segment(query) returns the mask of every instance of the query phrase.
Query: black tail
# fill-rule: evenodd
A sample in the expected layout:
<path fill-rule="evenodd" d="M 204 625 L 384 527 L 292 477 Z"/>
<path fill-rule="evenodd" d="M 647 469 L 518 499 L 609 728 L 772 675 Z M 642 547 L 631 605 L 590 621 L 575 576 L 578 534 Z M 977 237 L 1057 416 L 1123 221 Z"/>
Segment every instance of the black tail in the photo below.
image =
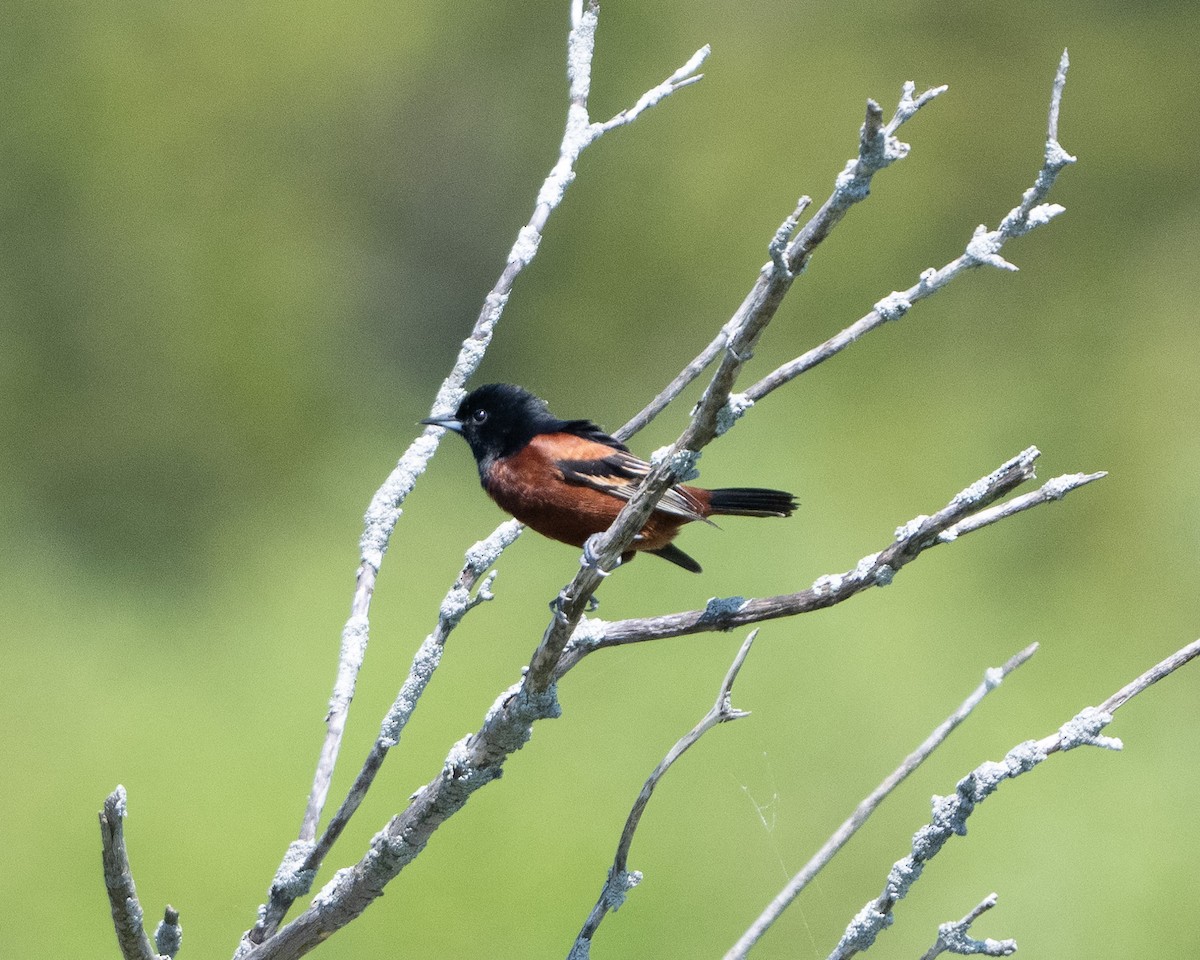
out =
<path fill-rule="evenodd" d="M 672 543 L 662 548 L 649 552 L 673 563 L 693 573 L 703 572 L 701 566 L 690 556 Z"/>
<path fill-rule="evenodd" d="M 799 505 L 791 493 L 772 489 L 745 487 L 719 488 L 710 491 L 710 509 L 712 514 L 766 517 L 788 517 Z"/>

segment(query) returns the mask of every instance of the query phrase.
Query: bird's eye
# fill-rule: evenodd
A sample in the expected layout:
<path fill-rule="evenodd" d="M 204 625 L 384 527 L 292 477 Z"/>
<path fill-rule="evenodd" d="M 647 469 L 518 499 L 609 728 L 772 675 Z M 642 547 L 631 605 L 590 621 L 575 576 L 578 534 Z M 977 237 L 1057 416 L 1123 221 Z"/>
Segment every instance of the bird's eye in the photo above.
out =
<path fill-rule="evenodd" d="M 478 425 L 484 423 L 488 417 L 488 410 L 480 408 L 473 411 L 470 418 L 473 423 Z"/>

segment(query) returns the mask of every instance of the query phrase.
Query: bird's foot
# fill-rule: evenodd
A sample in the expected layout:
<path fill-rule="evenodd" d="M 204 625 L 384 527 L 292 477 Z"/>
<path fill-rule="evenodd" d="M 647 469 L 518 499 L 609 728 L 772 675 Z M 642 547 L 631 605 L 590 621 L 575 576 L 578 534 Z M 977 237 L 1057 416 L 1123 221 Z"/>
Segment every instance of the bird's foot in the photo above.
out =
<path fill-rule="evenodd" d="M 565 619 L 564 608 L 564 603 L 565 597 L 561 594 L 548 604 L 550 610 L 557 619 Z M 598 609 L 600 602 L 594 595 L 588 598 L 586 606 L 586 612 L 591 613 Z"/>
<path fill-rule="evenodd" d="M 612 569 L 605 569 L 600 564 L 598 549 L 601 534 L 592 534 L 584 543 L 581 565 L 594 570 L 602 577 L 606 577 L 616 568 L 622 561 L 619 557 Z"/>

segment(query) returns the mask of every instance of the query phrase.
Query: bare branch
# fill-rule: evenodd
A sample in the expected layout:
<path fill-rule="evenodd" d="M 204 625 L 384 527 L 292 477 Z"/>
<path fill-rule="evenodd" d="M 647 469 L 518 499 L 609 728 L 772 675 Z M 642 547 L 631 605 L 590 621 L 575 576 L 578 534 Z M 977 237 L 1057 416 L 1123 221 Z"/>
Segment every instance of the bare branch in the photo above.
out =
<path fill-rule="evenodd" d="M 947 89 L 944 85 L 927 91 L 913 99 L 914 85 L 911 81 L 904 84 L 900 101 L 891 121 L 883 125 L 881 108 L 872 100 L 868 100 L 866 118 L 860 133 L 859 155 L 848 162 L 836 181 L 835 190 L 795 238 L 788 250 L 788 266 L 795 275 L 803 270 L 815 249 L 852 206 L 869 195 L 871 182 L 876 173 L 908 154 L 911 146 L 895 138 L 896 131 L 922 107 Z"/>
<path fill-rule="evenodd" d="M 1062 499 L 1068 492 L 1107 476 L 1106 470 L 1087 474 L 1082 473 L 1068 474 L 1053 478 L 1036 490 L 980 511 L 946 529 L 939 537 L 940 543 L 952 542 L 960 536 L 974 531 L 1039 505 Z"/>
<path fill-rule="evenodd" d="M 1058 143 L 1058 124 L 1061 101 L 1065 87 L 1066 77 L 1069 66 L 1069 55 L 1068 50 L 1064 48 L 1052 88 L 1052 94 L 1048 120 L 1047 135 L 1048 142 Z"/>
<path fill-rule="evenodd" d="M 1098 709 L 1103 713 L 1113 713 L 1131 699 L 1143 692 L 1149 687 L 1168 676 L 1200 654 L 1200 640 L 1197 640 L 1168 657 L 1116 692 L 1101 704 Z M 1058 746 L 1048 742 L 1045 746 L 1046 752 L 1053 752 L 1057 749 L 1066 749 L 1066 746 Z"/>
<path fill-rule="evenodd" d="M 646 110 L 662 101 L 666 97 L 683 87 L 699 81 L 704 75 L 696 72 L 711 52 L 711 47 L 706 44 L 698 50 L 686 63 L 660 84 L 644 93 L 634 105 L 602 123 L 592 125 L 597 136 L 612 129 L 630 123 Z"/>
<path fill-rule="evenodd" d="M 928 863 L 953 835 L 965 835 L 967 820 L 979 804 L 998 789 L 1004 781 L 1028 772 L 1054 753 L 1086 745 L 1118 750 L 1122 747 L 1120 740 L 1101 735 L 1100 731 L 1112 722 L 1114 712 L 1135 696 L 1200 655 L 1200 639 L 1169 656 L 1108 698 L 1099 708 L 1087 707 L 1053 733 L 1037 741 L 1027 741 L 1012 748 L 1000 762 L 985 762 L 959 781 L 953 795 L 933 798 L 933 817 L 913 837 L 911 854 L 893 865 L 883 892 L 875 899 L 867 903 L 851 922 L 828 960 L 845 960 L 870 947 L 878 934 L 891 923 L 891 914 L 895 904 L 907 894 Z"/>
<path fill-rule="evenodd" d="M 102 843 L 103 870 L 115 929 L 120 950 L 125 960 L 163 960 L 151 945 L 144 926 L 144 913 L 138 899 L 124 840 L 123 821 L 126 814 L 126 792 L 123 786 L 119 785 L 106 799 L 99 815 Z M 168 907 L 167 917 L 174 915 L 174 925 L 178 930 L 178 913 Z"/>
<path fill-rule="evenodd" d="M 998 941 L 989 938 L 982 941 L 971 938 L 967 932 L 973 922 L 986 911 L 994 907 L 998 901 L 998 895 L 992 892 L 968 914 L 959 921 L 942 924 L 939 928 L 938 936 L 934 944 L 920 960 L 933 960 L 944 952 L 949 952 L 961 955 L 979 955 L 995 957 L 1012 955 L 1017 949 L 1016 941 L 1009 939 Z"/>
<path fill-rule="evenodd" d="M 648 404 L 637 414 L 613 434 L 618 439 L 624 441 L 645 427 L 660 413 L 716 359 L 724 350 L 728 334 L 727 324 L 706 347 Z"/>
<path fill-rule="evenodd" d="M 557 674 L 560 678 L 588 654 L 601 648 L 711 631 L 728 630 L 776 618 L 792 616 L 835 605 L 868 588 L 889 585 L 897 572 L 929 547 L 951 542 L 974 530 L 1037 505 L 1059 499 L 1068 491 L 1106 475 L 1102 473 L 1069 475 L 1050 480 L 1039 490 L 989 509 L 992 504 L 1035 475 L 1033 463 L 1039 454 L 1036 448 L 1030 448 L 954 496 L 948 505 L 931 517 L 922 515 L 897 528 L 893 542 L 880 552 L 863 557 L 851 571 L 820 577 L 810 588 L 796 593 L 749 600 L 739 597 L 711 601 L 705 609 L 658 616 L 617 621 L 585 620 L 564 653 Z"/>
<path fill-rule="evenodd" d="M 946 90 L 945 86 L 930 89 L 914 99 L 915 84 L 908 82 L 903 85 L 901 98 L 892 119 L 886 126 L 882 125 L 882 111 L 874 101 L 868 101 L 867 118 L 860 133 L 860 155 L 850 161 L 837 179 L 834 191 L 802 231 L 792 239 L 801 214 L 812 202 L 807 196 L 801 198 L 794 213 L 786 219 L 769 248 L 771 262 L 763 270 L 771 269 L 775 278 L 786 278 L 788 282 L 804 269 L 816 248 L 854 203 L 866 198 L 873 174 L 908 153 L 909 145 L 896 139 L 894 133 L 923 106 Z M 688 386 L 718 357 L 737 328 L 740 316 L 736 315 L 690 364 L 649 404 L 615 434 L 618 439 L 625 439 L 644 427 Z"/>
<path fill-rule="evenodd" d="M 756 630 L 750 633 L 739 649 L 722 683 L 714 705 L 689 732 L 679 739 L 647 779 L 627 819 L 602 893 L 583 926 L 568 956 L 568 960 L 585 960 L 590 954 L 590 946 L 596 931 L 609 910 L 616 911 L 623 903 L 627 892 L 641 882 L 642 874 L 638 871 L 630 872 L 627 868 L 629 851 L 640 820 L 655 788 L 670 767 L 709 730 L 718 724 L 748 716 L 748 712 L 733 708 L 731 704 L 732 687 L 757 634 Z"/>
<path fill-rule="evenodd" d="M 402 732 L 440 661 L 443 648 L 450 634 L 472 608 L 492 597 L 490 586 L 496 574 L 484 579 L 477 592 L 472 593 L 500 553 L 519 536 L 523 527 L 515 521 L 509 521 L 484 540 L 476 543 L 466 553 L 464 566 L 458 578 L 441 603 L 437 626 L 417 650 L 408 676 L 382 723 L 380 732 L 346 797 L 315 844 L 293 843 L 272 883 L 268 902 L 262 909 L 258 923 L 244 938 L 243 950 L 273 934 L 295 900 L 306 893 L 328 853 L 365 797 L 391 748 L 398 744 Z"/>
<path fill-rule="evenodd" d="M 1045 148 L 1044 162 L 1031 188 L 1024 193 L 1021 203 L 1006 215 L 997 230 L 989 231 L 983 226 L 977 228 L 962 255 L 938 269 L 931 268 L 922 272 L 917 283 L 903 291 L 895 291 L 875 304 L 870 312 L 828 340 L 773 371 L 745 391 L 746 400 L 756 402 L 779 387 L 840 352 L 865 334 L 890 321 L 900 319 L 918 302 L 931 296 L 971 269 L 986 265 L 1008 270 L 1017 269 L 999 254 L 1005 243 L 1049 222 L 1065 210 L 1061 206 L 1044 202 L 1062 169 L 1076 160 L 1065 152 L 1057 140 L 1058 115 L 1066 77 L 1067 58 L 1065 50 L 1053 86 L 1050 110 L 1049 133 Z M 911 85 L 906 85 L 909 102 L 906 110 L 914 112 L 931 94 L 935 95 L 944 88 L 929 92 L 916 100 L 911 100 Z M 864 125 L 864 138 L 867 132 L 869 123 Z"/>
<path fill-rule="evenodd" d="M 724 955 L 724 960 L 742 960 L 783 912 L 865 823 L 887 796 L 924 762 L 973 711 L 975 707 L 1013 671 L 1030 659 L 1039 647 L 1035 642 L 1017 653 L 1001 666 L 987 669 L 982 682 L 951 715 L 930 734 L 879 786 L 860 802 L 854 811 L 780 892 L 731 949 Z"/>

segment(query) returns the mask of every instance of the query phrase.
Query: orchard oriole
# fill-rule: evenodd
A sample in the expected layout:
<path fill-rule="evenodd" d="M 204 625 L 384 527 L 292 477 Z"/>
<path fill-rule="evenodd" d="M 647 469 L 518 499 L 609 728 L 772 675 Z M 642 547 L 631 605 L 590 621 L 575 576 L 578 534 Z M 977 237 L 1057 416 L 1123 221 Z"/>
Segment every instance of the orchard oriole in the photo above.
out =
<path fill-rule="evenodd" d="M 631 454 L 627 447 L 589 420 L 562 420 L 551 414 L 546 403 L 523 388 L 508 384 L 487 384 L 467 395 L 453 416 L 426 418 L 420 423 L 436 425 L 463 435 L 475 457 L 483 488 L 501 508 L 544 536 L 582 548 L 589 537 L 606 530 L 650 470 L 650 464 Z M 668 490 L 622 560 L 627 562 L 638 551 L 650 552 L 692 572 L 701 572 L 700 564 L 672 543 L 682 524 L 699 520 L 709 523 L 712 515 L 788 517 L 797 505 L 792 494 L 779 490 L 748 487 L 708 489 L 679 484 Z"/>

